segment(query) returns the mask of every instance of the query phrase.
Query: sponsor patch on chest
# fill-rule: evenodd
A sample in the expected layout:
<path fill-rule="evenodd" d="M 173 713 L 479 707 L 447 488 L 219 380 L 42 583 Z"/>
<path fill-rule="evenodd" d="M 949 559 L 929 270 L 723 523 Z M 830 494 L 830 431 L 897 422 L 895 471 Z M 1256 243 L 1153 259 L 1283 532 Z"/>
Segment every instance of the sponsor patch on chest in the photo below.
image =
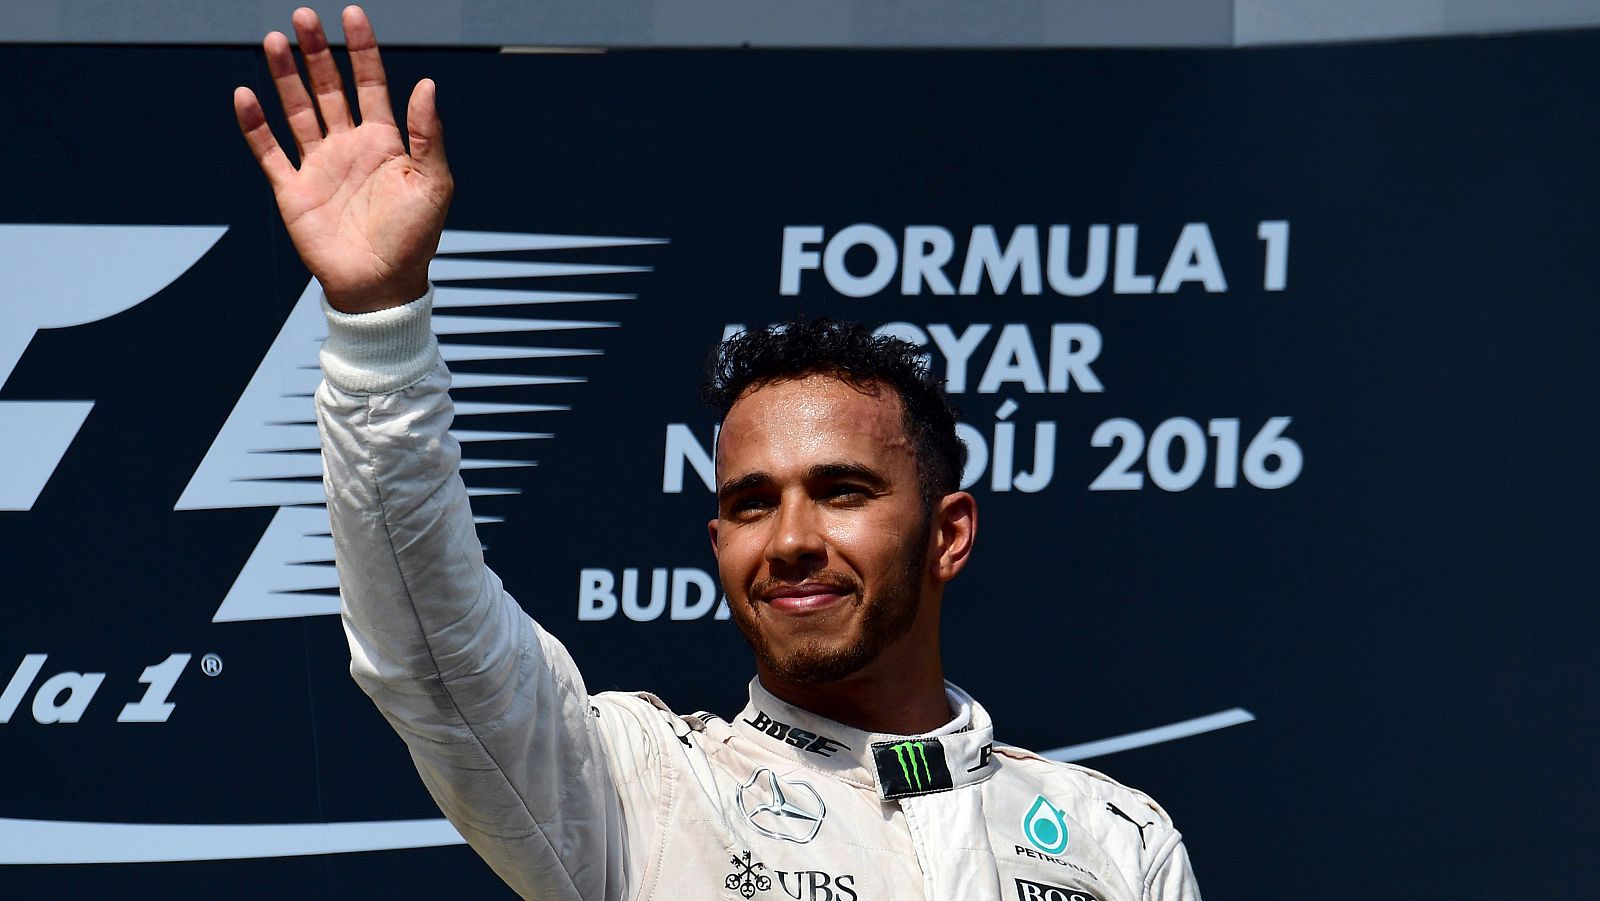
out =
<path fill-rule="evenodd" d="M 1099 897 L 1083 889 L 1071 888 L 1016 878 L 1015 881 L 1017 901 L 1102 901 Z"/>

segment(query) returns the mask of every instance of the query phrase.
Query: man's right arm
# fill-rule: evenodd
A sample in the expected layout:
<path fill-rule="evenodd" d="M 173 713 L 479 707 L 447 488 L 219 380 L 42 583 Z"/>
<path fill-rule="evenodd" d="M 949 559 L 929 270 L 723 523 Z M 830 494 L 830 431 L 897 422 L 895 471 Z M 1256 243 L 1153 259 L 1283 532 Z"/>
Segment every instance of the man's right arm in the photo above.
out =
<path fill-rule="evenodd" d="M 506 882 L 531 898 L 620 898 L 625 882 L 620 810 L 587 692 L 564 648 L 530 620 L 484 564 L 464 486 L 458 474 L 459 447 L 450 434 L 449 376 L 439 359 L 427 320 L 431 294 L 407 306 L 353 316 L 328 309 L 330 335 L 322 354 L 325 379 L 316 396 L 327 488 L 354 677 L 405 740 L 421 775 L 445 814 Z"/>
<path fill-rule="evenodd" d="M 307 74 L 301 79 L 286 35 L 273 31 L 263 43 L 266 60 L 299 154 L 297 166 L 278 143 L 253 90 L 237 88 L 233 100 L 240 129 L 266 176 L 297 252 L 325 291 L 330 336 L 323 353 L 325 380 L 317 394 L 327 492 L 354 674 L 400 733 L 437 802 L 470 843 L 520 893 L 541 898 L 616 899 L 626 890 L 621 806 L 587 693 L 565 650 L 526 616 L 483 563 L 450 427 L 449 379 L 431 334 L 427 272 L 453 191 L 432 81 L 422 80 L 410 94 L 403 133 L 395 121 L 375 36 L 364 12 L 351 6 L 342 13 L 360 119 L 357 123 L 320 23 L 309 8 L 292 15 Z"/>

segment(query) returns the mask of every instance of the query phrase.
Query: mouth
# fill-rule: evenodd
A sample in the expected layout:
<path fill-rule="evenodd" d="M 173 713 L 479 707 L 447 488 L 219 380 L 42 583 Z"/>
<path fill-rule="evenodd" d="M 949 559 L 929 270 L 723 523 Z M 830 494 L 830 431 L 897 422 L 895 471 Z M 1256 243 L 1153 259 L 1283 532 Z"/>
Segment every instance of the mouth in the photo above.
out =
<path fill-rule="evenodd" d="M 807 582 L 798 584 L 772 586 L 758 595 L 771 609 L 786 614 L 801 615 L 819 612 L 837 606 L 853 593 L 849 587 L 816 582 Z"/>

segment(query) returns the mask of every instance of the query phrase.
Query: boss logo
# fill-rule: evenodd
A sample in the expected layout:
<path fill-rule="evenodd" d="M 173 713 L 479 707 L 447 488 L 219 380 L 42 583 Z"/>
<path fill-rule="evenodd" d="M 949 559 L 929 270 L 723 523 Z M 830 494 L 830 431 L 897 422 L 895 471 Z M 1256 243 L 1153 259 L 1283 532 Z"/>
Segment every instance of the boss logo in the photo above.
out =
<path fill-rule="evenodd" d="M 1015 882 L 1019 901 L 1101 901 L 1098 897 L 1084 890 L 1038 883 L 1018 878 Z"/>

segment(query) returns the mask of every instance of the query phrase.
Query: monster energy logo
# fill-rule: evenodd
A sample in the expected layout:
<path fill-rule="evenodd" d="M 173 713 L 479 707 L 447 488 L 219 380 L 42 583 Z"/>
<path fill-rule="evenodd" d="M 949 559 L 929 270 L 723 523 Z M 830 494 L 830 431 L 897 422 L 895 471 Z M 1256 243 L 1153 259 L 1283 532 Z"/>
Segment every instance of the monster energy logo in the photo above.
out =
<path fill-rule="evenodd" d="M 907 784 L 919 792 L 924 789 L 924 777 L 931 787 L 932 777 L 928 766 L 925 746 L 920 742 L 907 741 L 893 745 L 892 749 L 895 754 Z"/>
<path fill-rule="evenodd" d="M 950 789 L 953 783 L 943 747 L 936 739 L 915 739 L 874 744 L 873 749 L 880 784 L 884 798 L 895 798 Z"/>

